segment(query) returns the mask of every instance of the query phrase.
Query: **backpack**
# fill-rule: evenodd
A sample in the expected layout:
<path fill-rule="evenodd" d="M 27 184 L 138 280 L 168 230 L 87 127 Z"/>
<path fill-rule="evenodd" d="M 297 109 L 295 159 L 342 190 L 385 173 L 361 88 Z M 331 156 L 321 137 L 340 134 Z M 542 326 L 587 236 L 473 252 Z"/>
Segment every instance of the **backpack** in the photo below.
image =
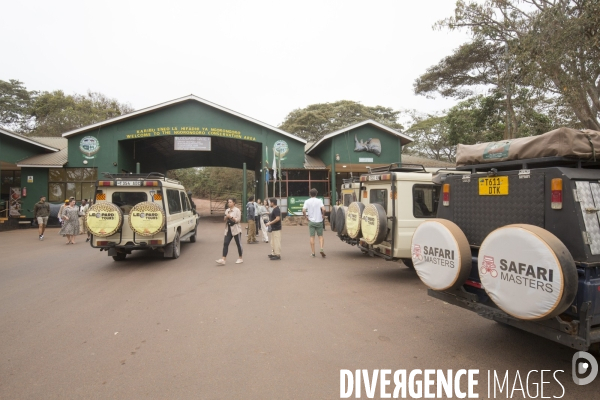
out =
<path fill-rule="evenodd" d="M 248 202 L 247 205 L 247 218 L 253 220 L 256 214 L 254 203 L 250 202 Z"/>

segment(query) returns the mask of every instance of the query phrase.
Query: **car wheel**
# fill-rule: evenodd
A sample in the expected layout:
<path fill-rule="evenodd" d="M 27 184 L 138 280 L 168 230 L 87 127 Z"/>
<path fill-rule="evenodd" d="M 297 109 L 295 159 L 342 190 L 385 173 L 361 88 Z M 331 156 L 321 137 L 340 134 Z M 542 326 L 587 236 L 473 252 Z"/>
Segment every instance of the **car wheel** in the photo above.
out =
<path fill-rule="evenodd" d="M 180 254 L 180 245 L 181 247 L 180 235 L 179 231 L 176 231 L 176 234 L 172 243 L 173 248 L 172 257 L 174 259 L 175 259 L 179 258 Z"/>
<path fill-rule="evenodd" d="M 197 240 L 197 224 L 194 230 L 194 234 L 191 236 L 190 236 L 189 240 L 191 243 L 195 243 Z"/>
<path fill-rule="evenodd" d="M 121 252 L 117 252 L 115 256 L 112 256 L 114 261 L 124 261 L 126 259 L 127 253 Z"/>
<path fill-rule="evenodd" d="M 411 259 L 404 258 L 400 260 L 404 263 L 404 265 L 407 267 L 414 270 L 414 267 L 412 259 Z"/>

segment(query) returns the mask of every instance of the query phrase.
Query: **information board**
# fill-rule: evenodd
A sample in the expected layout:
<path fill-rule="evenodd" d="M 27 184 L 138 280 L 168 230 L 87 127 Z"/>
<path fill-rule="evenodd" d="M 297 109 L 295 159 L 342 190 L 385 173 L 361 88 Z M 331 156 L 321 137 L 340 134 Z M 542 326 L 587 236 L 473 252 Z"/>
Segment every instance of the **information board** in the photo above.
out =
<path fill-rule="evenodd" d="M 175 137 L 174 146 L 174 150 L 189 151 L 211 151 L 211 137 Z"/>

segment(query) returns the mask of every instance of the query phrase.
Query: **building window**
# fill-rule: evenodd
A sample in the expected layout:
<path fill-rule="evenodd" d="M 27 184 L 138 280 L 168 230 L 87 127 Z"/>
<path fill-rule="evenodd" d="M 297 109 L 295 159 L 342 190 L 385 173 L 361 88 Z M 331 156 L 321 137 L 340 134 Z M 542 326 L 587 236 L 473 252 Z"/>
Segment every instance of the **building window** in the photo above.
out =
<path fill-rule="evenodd" d="M 97 168 L 49 168 L 48 202 L 62 202 L 66 199 L 73 197 L 78 201 L 85 199 L 94 199 L 95 183 L 97 179 Z"/>
<path fill-rule="evenodd" d="M 9 196 L 9 192 L 11 187 L 21 187 L 21 171 L 6 170 L 2 170 L 0 179 L 1 179 L 1 198 L 8 201 Z"/>

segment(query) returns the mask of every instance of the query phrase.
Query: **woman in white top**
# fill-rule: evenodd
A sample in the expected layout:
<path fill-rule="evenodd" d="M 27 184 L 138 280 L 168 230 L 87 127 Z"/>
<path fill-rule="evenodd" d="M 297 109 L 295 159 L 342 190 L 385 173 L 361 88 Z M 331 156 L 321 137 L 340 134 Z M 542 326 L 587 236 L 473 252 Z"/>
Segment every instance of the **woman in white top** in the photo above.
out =
<path fill-rule="evenodd" d="M 260 222 L 260 228 L 262 232 L 263 236 L 263 241 L 267 243 L 269 242 L 268 237 L 268 229 L 266 225 L 265 225 L 267 221 L 268 223 L 269 217 L 269 212 L 265 206 L 262 203 L 260 199 L 257 199 L 258 207 L 258 214 Z"/>
<path fill-rule="evenodd" d="M 228 208 L 225 212 L 224 222 L 226 222 L 224 243 L 223 248 L 223 255 L 221 259 L 216 260 L 216 263 L 220 265 L 225 265 L 228 252 L 228 248 L 232 238 L 235 239 L 238 251 L 239 257 L 236 262 L 236 264 L 240 264 L 243 262 L 242 255 L 241 239 L 242 229 L 240 225 L 241 217 L 241 211 L 235 206 L 236 202 L 235 198 L 228 198 Z"/>

